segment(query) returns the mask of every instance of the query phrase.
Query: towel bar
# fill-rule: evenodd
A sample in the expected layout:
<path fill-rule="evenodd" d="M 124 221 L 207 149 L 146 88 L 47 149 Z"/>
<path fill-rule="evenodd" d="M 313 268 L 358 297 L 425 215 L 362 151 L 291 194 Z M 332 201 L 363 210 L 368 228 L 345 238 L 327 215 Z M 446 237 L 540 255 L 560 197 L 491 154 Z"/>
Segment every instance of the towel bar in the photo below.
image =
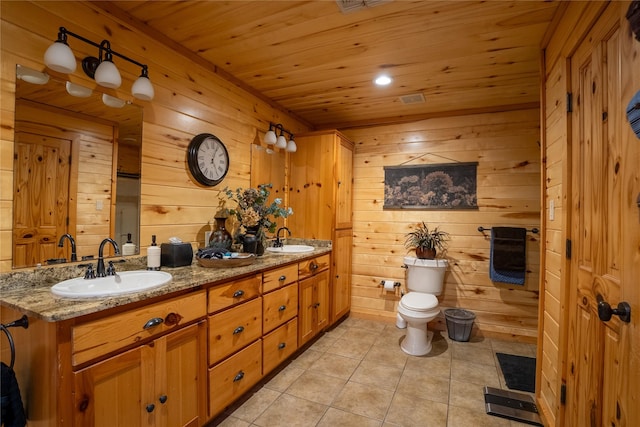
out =
<path fill-rule="evenodd" d="M 28 319 L 26 315 L 23 315 L 20 319 L 16 320 L 5 325 L 5 324 L 0 323 L 0 328 L 6 335 L 10 345 L 11 360 L 9 365 L 12 370 L 15 362 L 15 345 L 11 334 L 8 328 L 13 327 L 22 327 L 26 329 L 28 328 Z"/>
<path fill-rule="evenodd" d="M 492 227 L 486 227 L 480 226 L 476 229 L 480 232 L 482 232 L 491 230 Z M 531 228 L 533 229 L 528 229 L 525 231 L 530 232 L 536 234 L 540 233 L 538 228 Z"/>

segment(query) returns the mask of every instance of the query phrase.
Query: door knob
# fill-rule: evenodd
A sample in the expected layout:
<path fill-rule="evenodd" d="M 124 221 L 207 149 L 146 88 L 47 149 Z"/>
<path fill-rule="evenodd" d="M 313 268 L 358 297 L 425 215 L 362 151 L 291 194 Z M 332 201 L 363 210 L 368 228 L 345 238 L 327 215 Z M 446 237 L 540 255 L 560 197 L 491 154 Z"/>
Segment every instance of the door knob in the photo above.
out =
<path fill-rule="evenodd" d="M 617 307 L 612 309 L 610 304 L 604 300 L 598 301 L 598 316 L 600 320 L 605 321 L 609 321 L 613 315 L 618 315 L 623 322 L 629 323 L 631 319 L 631 307 L 629 303 L 625 302 L 620 302 Z"/>

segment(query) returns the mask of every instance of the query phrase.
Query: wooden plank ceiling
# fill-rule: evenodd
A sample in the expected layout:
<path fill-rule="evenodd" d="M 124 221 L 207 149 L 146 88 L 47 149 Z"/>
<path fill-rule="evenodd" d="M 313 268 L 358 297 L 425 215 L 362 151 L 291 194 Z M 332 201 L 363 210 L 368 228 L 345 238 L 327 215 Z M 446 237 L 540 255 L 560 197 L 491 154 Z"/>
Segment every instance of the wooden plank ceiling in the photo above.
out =
<path fill-rule="evenodd" d="M 559 2 L 536 1 L 405 1 L 395 0 L 343 14 L 335 1 L 205 1 L 201 2 L 153 1 L 112 2 L 110 6 L 120 8 L 157 38 L 159 33 L 211 64 L 316 128 L 342 128 L 405 121 L 445 114 L 502 110 L 539 104 L 540 44 L 558 9 Z M 394 79 L 388 87 L 376 87 L 372 81 L 382 71 Z M 422 93 L 426 102 L 404 105 L 399 97 Z"/>

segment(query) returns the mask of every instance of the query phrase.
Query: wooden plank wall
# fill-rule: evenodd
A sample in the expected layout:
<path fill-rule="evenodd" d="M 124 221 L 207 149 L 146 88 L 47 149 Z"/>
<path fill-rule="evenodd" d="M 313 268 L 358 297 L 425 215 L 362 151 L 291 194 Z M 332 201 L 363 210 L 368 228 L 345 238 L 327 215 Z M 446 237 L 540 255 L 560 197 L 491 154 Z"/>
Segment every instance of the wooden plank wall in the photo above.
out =
<path fill-rule="evenodd" d="M 155 99 L 149 103 L 132 99 L 129 89 L 141 70 L 131 64 L 116 61 L 123 78 L 122 87 L 116 90 L 107 90 L 97 87 L 94 81 L 84 75 L 80 67 L 68 78 L 73 82 L 129 100 L 143 107 L 141 251 L 144 255 L 154 233 L 162 243 L 173 235 L 197 245 L 204 240 L 204 231 L 211 228 L 219 191 L 226 186 L 233 188 L 250 186 L 250 145 L 267 130 L 269 121 L 280 123 L 296 134 L 309 129 L 284 113 L 219 76 L 214 68 L 195 63 L 183 55 L 144 35 L 138 27 L 143 24 L 112 18 L 92 2 L 75 2 L 72 7 L 66 2 L 1 2 L 1 43 L 0 178 L 0 272 L 11 270 L 11 244 L 15 77 L 15 65 L 20 64 L 39 70 L 44 70 L 43 55 L 49 45 L 56 39 L 58 27 L 62 26 L 93 41 L 110 40 L 112 49 L 149 65 L 149 74 L 155 89 Z M 232 162 L 229 173 L 222 184 L 214 188 L 203 188 L 191 179 L 185 162 L 187 146 L 192 137 L 205 132 L 215 134 L 226 144 Z M 98 54 L 92 46 L 70 38 L 69 43 L 77 59 Z"/>
<path fill-rule="evenodd" d="M 544 240 L 542 244 L 544 269 L 542 273 L 539 336 L 538 344 L 537 385 L 538 406 L 549 426 L 562 425 L 562 407 L 560 400 L 562 381 L 566 371 L 566 353 L 568 321 L 567 316 L 569 262 L 565 256 L 565 244 L 571 223 L 569 212 L 570 162 L 570 115 L 567 111 L 567 93 L 571 92 L 568 60 L 577 44 L 600 15 L 607 2 L 569 2 L 545 49 L 543 64 L 543 144 L 542 151 L 545 159 L 543 172 L 544 192 L 544 211 L 543 220 Z M 549 220 L 550 202 L 554 203 L 554 220 Z"/>
<path fill-rule="evenodd" d="M 524 341 L 534 342 L 537 334 L 537 321 L 539 274 L 539 235 L 528 233 L 526 283 L 522 287 L 491 282 L 488 275 L 489 238 L 476 230 L 480 226 L 523 226 L 529 229 L 540 226 L 540 184 L 539 109 L 528 110 L 432 119 L 406 124 L 342 130 L 356 145 L 354 173 L 354 234 L 352 292 L 352 312 L 363 316 L 395 320 L 399 294 L 386 294 L 379 285 L 381 280 L 392 279 L 405 285 L 403 263 L 405 234 L 420 221 L 440 227 L 452 235 L 447 256 L 450 266 L 446 279 L 444 295 L 440 297 L 441 308 L 462 307 L 476 313 L 476 332 L 488 336 L 512 337 Z M 383 210 L 384 166 L 444 163 L 478 162 L 478 210 Z M 440 329 L 445 327 L 442 314 L 438 320 Z"/>

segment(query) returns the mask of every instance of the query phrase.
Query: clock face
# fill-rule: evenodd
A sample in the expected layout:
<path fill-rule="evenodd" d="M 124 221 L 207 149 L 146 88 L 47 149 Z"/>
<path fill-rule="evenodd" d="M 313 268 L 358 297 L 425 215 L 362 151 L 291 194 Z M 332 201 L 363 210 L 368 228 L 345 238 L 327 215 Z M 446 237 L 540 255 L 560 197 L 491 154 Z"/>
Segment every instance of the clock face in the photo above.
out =
<path fill-rule="evenodd" d="M 228 172 L 230 162 L 228 153 L 224 144 L 215 136 L 211 134 L 200 134 L 193 138 L 188 147 L 188 163 L 190 171 L 194 178 L 200 183 L 207 186 L 214 186 L 221 182 Z"/>

